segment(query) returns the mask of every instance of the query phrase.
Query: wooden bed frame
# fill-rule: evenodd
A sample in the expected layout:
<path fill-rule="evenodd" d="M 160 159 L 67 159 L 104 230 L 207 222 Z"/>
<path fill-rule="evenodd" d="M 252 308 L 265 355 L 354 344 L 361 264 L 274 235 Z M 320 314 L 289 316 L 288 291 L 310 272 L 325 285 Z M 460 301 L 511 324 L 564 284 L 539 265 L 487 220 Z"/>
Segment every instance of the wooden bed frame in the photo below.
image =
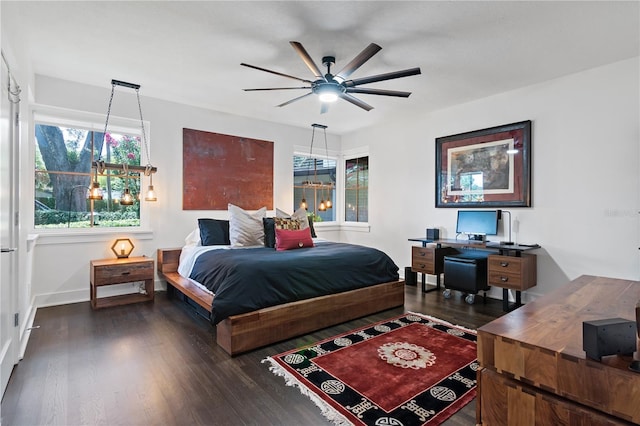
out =
<path fill-rule="evenodd" d="M 216 342 L 231 356 L 330 326 L 385 310 L 404 305 L 404 281 L 400 280 L 358 289 L 284 304 L 230 317 L 216 325 Z M 177 271 L 181 249 L 177 248 L 157 249 L 157 269 L 160 276 L 166 279 L 168 288 L 172 286 L 211 314 L 213 296 L 195 285 L 189 280 L 179 275 Z"/>

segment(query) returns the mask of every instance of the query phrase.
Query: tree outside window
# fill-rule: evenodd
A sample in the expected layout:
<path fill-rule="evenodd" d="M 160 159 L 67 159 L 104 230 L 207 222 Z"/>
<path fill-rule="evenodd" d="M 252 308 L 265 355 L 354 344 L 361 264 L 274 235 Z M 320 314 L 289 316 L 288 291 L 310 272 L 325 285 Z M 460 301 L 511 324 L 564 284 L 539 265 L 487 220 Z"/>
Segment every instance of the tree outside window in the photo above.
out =
<path fill-rule="evenodd" d="M 368 222 L 368 179 L 369 167 L 368 156 L 345 160 L 345 222 Z"/>
<path fill-rule="evenodd" d="M 135 165 L 140 165 L 140 136 L 133 134 L 119 134 L 108 132 L 103 137 L 103 133 L 82 128 L 36 123 L 35 128 L 35 205 L 34 222 L 35 228 L 71 228 L 140 226 L 140 206 L 138 201 L 131 206 L 123 206 L 119 204 L 120 197 L 127 185 L 136 200 L 139 193 L 139 175 L 134 173 L 125 178 L 124 171 L 109 170 L 97 176 L 104 195 L 103 200 L 87 200 L 87 191 L 94 177 L 91 166 L 93 161 L 100 159 L 108 163 Z"/>

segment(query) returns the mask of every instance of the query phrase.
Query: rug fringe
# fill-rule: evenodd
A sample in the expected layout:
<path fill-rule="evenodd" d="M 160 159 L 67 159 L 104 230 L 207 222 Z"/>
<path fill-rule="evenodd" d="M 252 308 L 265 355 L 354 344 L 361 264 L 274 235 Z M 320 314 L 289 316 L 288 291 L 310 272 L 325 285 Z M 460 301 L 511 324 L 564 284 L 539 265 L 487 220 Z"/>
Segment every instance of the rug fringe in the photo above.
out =
<path fill-rule="evenodd" d="M 454 324 L 445 320 L 425 314 L 411 311 L 407 311 L 406 313 L 408 314 L 417 315 L 425 318 L 431 320 L 438 322 L 443 323 L 449 326 L 459 328 L 465 331 L 475 335 L 477 334 L 477 330 L 471 329 L 460 325 Z"/>
<path fill-rule="evenodd" d="M 352 426 L 354 425 L 335 409 L 311 391 L 291 374 L 283 368 L 271 357 L 267 357 L 260 362 L 263 363 L 270 362 L 269 370 L 276 375 L 284 378 L 287 386 L 297 387 L 302 394 L 305 395 L 315 403 L 321 411 L 322 415 L 337 426 Z"/>

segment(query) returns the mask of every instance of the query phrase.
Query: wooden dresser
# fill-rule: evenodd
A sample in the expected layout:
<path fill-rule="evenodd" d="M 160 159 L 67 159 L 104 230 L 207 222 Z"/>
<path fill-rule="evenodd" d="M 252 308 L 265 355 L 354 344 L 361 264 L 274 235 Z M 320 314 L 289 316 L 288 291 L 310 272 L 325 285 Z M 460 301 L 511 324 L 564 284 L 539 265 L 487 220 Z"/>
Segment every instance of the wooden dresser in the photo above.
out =
<path fill-rule="evenodd" d="M 582 276 L 577 279 L 542 297 L 485 325 L 478 330 L 478 358 L 481 368 L 478 375 L 477 423 L 484 425 L 623 425 L 640 423 L 640 374 L 627 369 L 633 358 L 629 356 L 606 356 L 599 362 L 586 357 L 583 347 L 582 322 L 617 317 L 635 321 L 635 306 L 640 297 L 640 282 L 592 276 Z"/>

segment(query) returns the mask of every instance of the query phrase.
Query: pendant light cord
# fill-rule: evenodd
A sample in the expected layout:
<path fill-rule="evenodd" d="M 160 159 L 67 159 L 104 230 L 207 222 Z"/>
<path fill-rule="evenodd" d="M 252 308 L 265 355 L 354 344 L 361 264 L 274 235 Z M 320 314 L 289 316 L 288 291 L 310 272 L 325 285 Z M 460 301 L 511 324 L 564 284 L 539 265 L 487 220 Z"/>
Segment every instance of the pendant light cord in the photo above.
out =
<path fill-rule="evenodd" d="M 20 97 L 21 89 L 14 76 L 11 71 L 10 67 L 6 58 L 3 51 L 0 51 L 1 56 L 4 63 L 7 69 L 8 76 L 7 79 L 7 92 L 8 92 L 7 96 L 10 103 L 15 104 L 19 104 L 21 100 Z M 15 88 L 12 91 L 12 81 Z"/>
<path fill-rule="evenodd" d="M 145 171 L 145 175 L 150 175 L 151 165 L 150 153 L 147 141 L 145 129 L 144 122 L 142 114 L 141 103 L 139 93 L 139 88 L 137 88 L 136 91 L 137 100 L 139 109 L 140 121 L 144 145 L 147 158 L 147 166 Z"/>

